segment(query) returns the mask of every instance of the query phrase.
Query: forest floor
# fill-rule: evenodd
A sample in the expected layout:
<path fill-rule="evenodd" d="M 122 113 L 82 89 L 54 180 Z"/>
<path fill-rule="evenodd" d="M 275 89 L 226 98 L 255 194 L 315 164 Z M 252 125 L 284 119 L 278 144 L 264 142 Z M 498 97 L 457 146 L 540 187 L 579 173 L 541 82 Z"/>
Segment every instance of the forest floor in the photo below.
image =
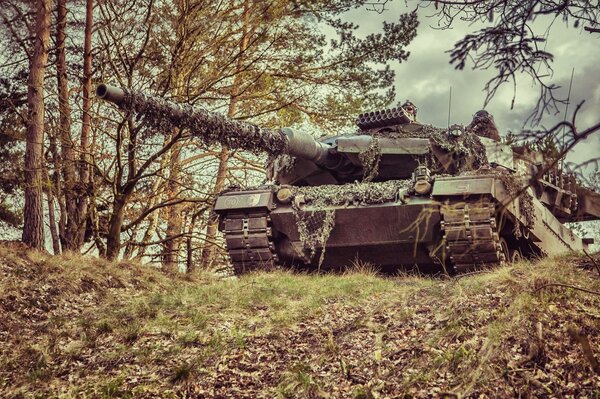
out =
<path fill-rule="evenodd" d="M 130 263 L 114 263 L 77 256 L 55 256 L 0 245 L 0 397 L 5 398 L 351 398 L 470 397 L 600 397 L 600 277 L 592 261 L 570 256 L 514 265 L 453 279 L 411 276 L 382 277 L 365 268 L 341 275 L 312 275 L 277 272 L 225 279 L 201 273 L 190 276 L 167 276 L 158 271 Z M 584 287 L 589 293 L 568 286 Z"/>

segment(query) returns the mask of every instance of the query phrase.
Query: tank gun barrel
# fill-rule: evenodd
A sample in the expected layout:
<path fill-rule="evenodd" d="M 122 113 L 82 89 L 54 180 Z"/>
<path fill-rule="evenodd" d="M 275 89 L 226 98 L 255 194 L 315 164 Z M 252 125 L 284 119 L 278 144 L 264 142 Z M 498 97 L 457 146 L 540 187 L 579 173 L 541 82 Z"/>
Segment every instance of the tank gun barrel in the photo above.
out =
<path fill-rule="evenodd" d="M 159 130 L 166 132 L 175 128 L 190 129 L 191 135 L 198 138 L 208 145 L 219 143 L 233 149 L 246 150 L 257 154 L 265 152 L 271 155 L 287 154 L 312 161 L 321 166 L 330 167 L 337 164 L 336 156 L 330 152 L 331 146 L 325 143 L 319 142 L 307 133 L 295 131 L 289 128 L 274 130 L 263 128 L 251 123 L 230 119 L 220 114 L 186 104 L 179 104 L 156 97 L 152 97 L 136 91 L 117 87 L 106 84 L 99 84 L 96 90 L 96 95 L 100 98 L 118 105 L 122 109 L 140 115 L 152 126 Z"/>
<path fill-rule="evenodd" d="M 233 149 L 246 150 L 255 153 L 267 152 L 272 155 L 288 153 L 288 137 L 280 130 L 272 130 L 260 127 L 251 123 L 230 119 L 220 114 L 186 104 L 179 104 L 156 97 L 148 96 L 140 92 L 100 83 L 95 92 L 99 98 L 114 103 L 124 110 L 142 116 L 148 124 L 159 131 L 166 132 L 173 130 L 174 128 L 189 129 L 191 135 L 198 138 L 208 145 L 219 143 Z"/>

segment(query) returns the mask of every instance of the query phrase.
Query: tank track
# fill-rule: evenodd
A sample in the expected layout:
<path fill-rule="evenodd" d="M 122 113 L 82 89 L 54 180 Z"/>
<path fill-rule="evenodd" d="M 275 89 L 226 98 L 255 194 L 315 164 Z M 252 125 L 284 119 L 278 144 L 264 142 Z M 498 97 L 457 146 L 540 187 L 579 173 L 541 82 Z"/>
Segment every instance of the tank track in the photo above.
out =
<path fill-rule="evenodd" d="M 442 217 L 441 228 L 443 235 L 443 245 L 445 264 L 450 267 L 448 272 L 458 274 L 470 272 L 489 264 L 500 264 L 506 261 L 500 242 L 495 215 L 495 208 L 488 198 L 483 198 L 476 201 L 455 200 L 449 201 L 441 206 L 440 210 Z"/>
<path fill-rule="evenodd" d="M 228 212 L 223 221 L 223 230 L 227 247 L 234 273 L 238 275 L 254 270 L 270 270 L 274 269 L 278 261 L 272 237 L 271 219 L 267 210 L 248 210 L 237 212 Z"/>

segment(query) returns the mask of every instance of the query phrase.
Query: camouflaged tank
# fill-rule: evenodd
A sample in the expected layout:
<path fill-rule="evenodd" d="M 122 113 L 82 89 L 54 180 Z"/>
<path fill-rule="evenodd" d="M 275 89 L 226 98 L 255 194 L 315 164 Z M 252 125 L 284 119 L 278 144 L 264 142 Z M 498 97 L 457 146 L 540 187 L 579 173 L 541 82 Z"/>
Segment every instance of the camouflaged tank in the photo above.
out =
<path fill-rule="evenodd" d="M 214 207 L 235 273 L 282 266 L 305 270 L 339 270 L 358 262 L 368 262 L 388 272 L 411 269 L 429 272 L 464 273 L 481 267 L 516 261 L 520 258 L 584 250 L 591 241 L 577 237 L 564 222 L 600 219 L 600 196 L 577 183 L 576 178 L 548 165 L 541 154 L 522 147 L 512 147 L 496 141 L 497 131 L 487 137 L 476 120 L 466 128 L 456 125 L 446 130 L 416 122 L 416 108 L 409 102 L 402 107 L 359 115 L 356 133 L 315 140 L 311 135 L 290 129 L 270 130 L 248 123 L 228 119 L 218 114 L 101 84 L 96 91 L 98 96 L 142 117 L 148 123 L 165 132 L 179 126 L 208 144 L 219 143 L 230 148 L 269 154 L 267 170 L 269 183 L 252 189 L 230 188 L 218 196 Z"/>

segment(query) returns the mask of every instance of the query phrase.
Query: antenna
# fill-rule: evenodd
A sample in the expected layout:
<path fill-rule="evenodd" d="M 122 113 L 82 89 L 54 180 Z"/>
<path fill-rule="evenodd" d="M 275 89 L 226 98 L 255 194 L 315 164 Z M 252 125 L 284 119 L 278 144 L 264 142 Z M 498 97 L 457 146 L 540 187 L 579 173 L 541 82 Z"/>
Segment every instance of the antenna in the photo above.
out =
<path fill-rule="evenodd" d="M 572 86 L 574 74 L 574 68 L 573 66 L 572 70 L 568 92 L 564 116 L 563 119 L 563 123 L 566 122 L 567 115 L 569 107 Z M 565 127 L 564 124 L 561 130 L 562 136 L 561 151 L 563 151 L 565 146 L 565 137 L 564 130 L 565 132 Z M 561 161 L 561 170 L 564 162 L 564 158 L 566 158 L 566 153 L 564 157 Z"/>
<path fill-rule="evenodd" d="M 451 110 L 452 94 L 452 86 L 450 86 L 449 95 L 448 112 L 448 119 L 447 126 L 449 129 L 450 125 Z"/>

